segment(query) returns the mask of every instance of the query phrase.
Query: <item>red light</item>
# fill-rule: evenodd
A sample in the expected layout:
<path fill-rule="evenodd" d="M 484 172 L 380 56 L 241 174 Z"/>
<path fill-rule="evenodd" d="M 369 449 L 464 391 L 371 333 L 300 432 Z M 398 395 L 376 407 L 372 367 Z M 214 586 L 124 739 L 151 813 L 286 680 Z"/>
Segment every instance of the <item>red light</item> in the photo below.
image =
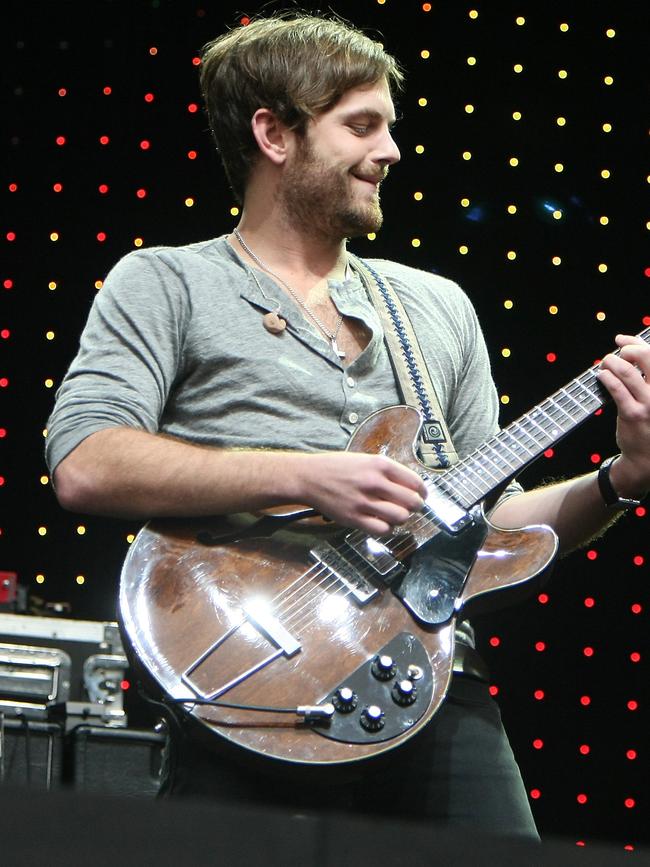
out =
<path fill-rule="evenodd" d="M 10 330 L 5 328 L 0 331 L 0 336 L 4 339 L 8 339 L 10 336 Z"/>
<path fill-rule="evenodd" d="M 0 387 L 4 388 L 8 386 L 9 385 L 9 381 L 7 377 L 0 377 Z"/>
<path fill-rule="evenodd" d="M 142 140 L 139 145 L 142 150 L 148 150 L 150 147 L 150 142 L 146 140 Z"/>
<path fill-rule="evenodd" d="M 199 66 L 201 64 L 201 60 L 200 57 L 194 57 L 192 60 L 192 64 L 195 66 Z"/>
<path fill-rule="evenodd" d="M 581 793 L 579 794 L 578 794 L 576 799 L 579 804 L 585 804 L 588 800 L 587 794 Z"/>
<path fill-rule="evenodd" d="M 109 86 L 105 86 L 103 89 L 103 94 L 106 95 L 111 95 L 112 91 L 112 88 Z"/>
<path fill-rule="evenodd" d="M 61 97 L 65 97 L 67 95 L 67 91 L 66 88 L 60 88 L 58 91 L 58 95 Z"/>
<path fill-rule="evenodd" d="M 535 647 L 536 651 L 541 652 L 542 652 L 546 649 L 546 645 L 544 641 L 540 641 L 536 642 Z"/>
<path fill-rule="evenodd" d="M 650 326 L 650 316 L 644 316 L 642 319 L 642 324 L 647 325 L 645 326 Z"/>
<path fill-rule="evenodd" d="M 552 458 L 554 455 L 554 449 L 550 448 L 546 450 L 545 449 L 544 453 L 544 457 L 548 458 Z"/>
<path fill-rule="evenodd" d="M 585 707 L 590 705 L 591 703 L 591 699 L 588 695 L 585 695 L 581 696 L 580 701 L 581 705 L 585 706 Z"/>
<path fill-rule="evenodd" d="M 638 708 L 638 702 L 635 700 L 631 700 L 627 702 L 627 706 L 628 710 L 632 711 L 636 711 Z"/>
<path fill-rule="evenodd" d="M 141 188 L 136 191 L 136 196 L 140 199 L 146 198 L 147 192 L 145 189 Z"/>
<path fill-rule="evenodd" d="M 153 102 L 155 98 L 153 93 L 145 93 L 144 98 L 145 102 L 149 103 Z"/>
<path fill-rule="evenodd" d="M 536 800 L 540 798 L 541 796 L 541 790 L 535 788 L 530 790 L 530 796 L 531 798 Z"/>
<path fill-rule="evenodd" d="M 595 453 L 591 455 L 590 459 L 592 463 L 593 464 L 600 464 L 602 459 L 600 455 L 597 453 Z"/>
<path fill-rule="evenodd" d="M 98 232 L 96 236 L 98 242 L 104 242 L 106 239 L 106 233 L 102 232 Z"/>
<path fill-rule="evenodd" d="M 490 645 L 494 647 L 498 647 L 500 644 L 500 638 L 497 636 L 492 636 L 489 640 Z"/>
<path fill-rule="evenodd" d="M 549 363 L 553 363 L 557 360 L 557 356 L 556 353 L 551 352 L 546 354 L 546 359 Z"/>
<path fill-rule="evenodd" d="M 581 847 L 585 847 L 585 842 L 581 840 L 577 840 L 579 841 L 576 841 L 576 846 Z"/>
<path fill-rule="evenodd" d="M 586 552 L 586 555 L 588 559 L 592 561 L 596 560 L 598 556 L 598 552 L 595 550 L 591 549 Z"/>
<path fill-rule="evenodd" d="M 13 288 L 13 280 L 9 279 L 5 279 L 3 283 L 4 288 L 8 290 Z"/>
<path fill-rule="evenodd" d="M 538 600 L 540 604 L 547 604 L 549 600 L 549 598 L 548 594 L 544 593 L 540 593 L 538 596 Z"/>
<path fill-rule="evenodd" d="M 105 194 L 107 193 L 109 189 L 108 185 L 104 184 L 100 184 L 98 188 L 98 190 L 101 194 Z"/>
<path fill-rule="evenodd" d="M 0 428 L 0 438 L 5 438 L 7 434 L 7 433 L 6 429 L 2 428 Z"/>
<path fill-rule="evenodd" d="M 639 517 L 644 517 L 646 513 L 646 511 L 645 507 L 641 506 L 640 506 L 635 509 L 635 514 Z"/>
<path fill-rule="evenodd" d="M 494 685 L 490 685 L 489 687 L 489 691 L 490 695 L 494 697 L 498 694 L 499 690 L 498 686 Z"/>
<path fill-rule="evenodd" d="M 582 744 L 579 748 L 579 752 L 583 755 L 588 755 L 590 752 L 590 746 L 586 744 Z"/>
<path fill-rule="evenodd" d="M 633 559 L 633 562 L 635 566 L 642 566 L 644 563 L 644 557 L 640 555 L 636 555 Z"/>
<path fill-rule="evenodd" d="M 638 652 L 633 652 L 630 654 L 630 658 L 633 663 L 638 663 L 641 659 L 641 654 Z"/>
<path fill-rule="evenodd" d="M 106 145 L 108 144 L 110 140 L 109 136 L 105 135 L 103 135 L 99 137 L 99 141 L 101 145 Z"/>
<path fill-rule="evenodd" d="M 594 654 L 594 650 L 591 646 L 587 646 L 583 648 L 583 653 L 585 657 L 592 657 Z"/>
<path fill-rule="evenodd" d="M 120 685 L 121 689 L 125 691 L 129 689 L 130 687 L 130 683 L 128 680 L 124 679 L 120 682 Z"/>
<path fill-rule="evenodd" d="M 537 738 L 533 740 L 532 744 L 534 748 L 538 750 L 542 749 L 544 745 L 542 739 Z"/>
<path fill-rule="evenodd" d="M 533 694 L 535 699 L 538 700 L 543 700 L 545 696 L 544 690 L 538 689 L 536 690 L 535 690 Z"/>
<path fill-rule="evenodd" d="M 426 2 L 422 4 L 422 8 L 424 12 L 430 12 L 432 7 L 431 3 Z"/>
<path fill-rule="evenodd" d="M 192 113 L 196 113 L 198 110 L 198 105 L 195 103 L 190 103 L 188 106 L 188 112 Z"/>
<path fill-rule="evenodd" d="M 187 157 L 191 160 L 193 160 L 197 158 L 197 151 L 193 150 L 191 150 L 187 153 Z"/>
<path fill-rule="evenodd" d="M 13 242 L 16 238 L 16 233 L 11 231 L 6 234 L 6 237 L 7 241 Z"/>
<path fill-rule="evenodd" d="M 627 851 L 634 851 L 634 846 L 630 844 L 626 844 L 623 848 Z"/>
<path fill-rule="evenodd" d="M 9 186 L 9 191 L 12 192 L 16 192 L 18 188 L 18 185 L 15 183 L 10 183 Z"/>
<path fill-rule="evenodd" d="M 642 611 L 642 605 L 638 603 L 634 603 L 631 607 L 631 610 L 633 614 L 640 614 Z"/>
<path fill-rule="evenodd" d="M 154 46 L 149 48 L 149 54 L 152 56 L 156 56 L 158 52 L 158 51 L 157 47 Z"/>
<path fill-rule="evenodd" d="M 5 477 L 1 476 L 0 477 L 0 487 L 5 485 Z"/>
<path fill-rule="evenodd" d="M 644 270 L 644 274 L 645 276 L 650 278 L 650 267 L 646 267 Z"/>
<path fill-rule="evenodd" d="M 635 800 L 632 798 L 626 798 L 624 802 L 626 808 L 630 809 L 635 807 Z"/>
<path fill-rule="evenodd" d="M 584 601 L 584 603 L 585 607 L 589 608 L 593 608 L 595 606 L 595 602 L 594 598 L 590 597 L 586 597 Z"/>
<path fill-rule="evenodd" d="M 598 416 L 602 415 L 604 409 L 600 408 L 594 412 L 594 416 Z"/>
<path fill-rule="evenodd" d="M 243 16 L 240 20 L 240 24 L 243 26 L 247 26 L 250 22 L 250 18 L 247 16 Z"/>
<path fill-rule="evenodd" d="M 626 756 L 628 760 L 634 760 L 637 758 L 637 754 L 636 750 L 632 749 L 628 749 L 626 753 Z"/>
<path fill-rule="evenodd" d="M 66 140 L 65 136 L 57 136 L 55 140 L 57 145 L 61 146 L 65 145 L 66 141 Z"/>

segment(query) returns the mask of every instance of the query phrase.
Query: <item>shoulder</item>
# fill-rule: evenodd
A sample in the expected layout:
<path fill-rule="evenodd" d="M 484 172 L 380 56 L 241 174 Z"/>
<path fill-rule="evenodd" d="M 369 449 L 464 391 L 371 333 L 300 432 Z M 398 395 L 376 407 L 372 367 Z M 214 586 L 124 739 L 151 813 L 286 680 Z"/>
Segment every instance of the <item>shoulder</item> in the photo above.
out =
<path fill-rule="evenodd" d="M 120 259 L 110 273 L 115 274 L 152 270 L 163 276 L 166 270 L 182 278 L 185 274 L 216 267 L 226 267 L 233 262 L 227 251 L 227 245 L 223 236 L 213 239 L 180 246 L 153 246 L 132 251 Z"/>
<path fill-rule="evenodd" d="M 426 271 L 385 259 L 370 259 L 366 262 L 381 276 L 385 276 L 404 301 L 411 300 L 415 303 L 433 304 L 451 310 L 462 311 L 464 315 L 473 315 L 473 306 L 464 290 L 454 281 L 438 274 Z"/>

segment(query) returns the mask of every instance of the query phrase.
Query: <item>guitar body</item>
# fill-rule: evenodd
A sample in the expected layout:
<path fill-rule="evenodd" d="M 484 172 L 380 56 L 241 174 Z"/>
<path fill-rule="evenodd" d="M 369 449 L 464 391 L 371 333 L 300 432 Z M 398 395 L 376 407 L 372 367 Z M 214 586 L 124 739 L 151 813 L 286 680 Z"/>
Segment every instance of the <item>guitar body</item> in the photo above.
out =
<path fill-rule="evenodd" d="M 546 569 L 557 549 L 556 535 L 542 525 L 514 531 L 497 530 L 477 508 L 472 526 L 453 535 L 428 525 L 424 542 L 417 521 L 404 538 L 400 551 L 417 551 L 417 588 L 406 592 L 410 554 L 389 574 L 368 567 L 364 591 L 357 591 L 338 565 L 328 569 L 315 560 L 313 551 L 333 550 L 352 534 L 317 517 L 240 515 L 188 520 L 156 519 L 143 528 L 131 548 L 123 569 L 120 594 L 121 621 L 129 653 L 148 682 L 171 699 L 189 699 L 182 706 L 207 740 L 223 738 L 254 753 L 298 764 L 334 764 L 358 761 L 398 746 L 428 723 L 442 703 L 452 674 L 456 614 L 499 589 L 519 587 Z M 406 407 L 391 407 L 368 418 L 349 445 L 350 450 L 384 454 L 422 472 L 413 448 L 421 425 L 418 412 Z M 441 622 L 429 623 L 407 604 L 409 598 L 438 596 L 436 575 L 450 572 L 462 572 L 452 615 Z M 192 698 L 275 708 L 335 704 L 337 709 L 326 719 L 191 703 Z M 375 708 L 364 721 L 364 708 Z M 379 655 L 385 670 L 377 669 Z"/>

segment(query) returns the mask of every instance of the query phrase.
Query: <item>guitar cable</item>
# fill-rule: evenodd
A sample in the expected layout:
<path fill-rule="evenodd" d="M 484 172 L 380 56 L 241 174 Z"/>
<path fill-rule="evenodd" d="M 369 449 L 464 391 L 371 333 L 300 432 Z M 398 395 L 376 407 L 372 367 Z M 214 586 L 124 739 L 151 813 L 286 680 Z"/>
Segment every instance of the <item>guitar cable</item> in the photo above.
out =
<path fill-rule="evenodd" d="M 293 714 L 307 720 L 328 720 L 333 716 L 335 709 L 332 703 L 321 705 L 303 705 L 295 707 L 282 707 L 249 705 L 188 697 L 182 698 L 166 698 L 164 702 L 179 705 L 187 704 L 267 713 L 280 713 Z"/>

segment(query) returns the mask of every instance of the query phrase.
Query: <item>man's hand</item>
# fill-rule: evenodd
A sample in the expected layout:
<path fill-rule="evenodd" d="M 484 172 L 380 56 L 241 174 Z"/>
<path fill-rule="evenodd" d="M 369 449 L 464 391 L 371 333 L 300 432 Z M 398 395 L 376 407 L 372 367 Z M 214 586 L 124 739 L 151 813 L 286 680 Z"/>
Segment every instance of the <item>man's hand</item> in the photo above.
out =
<path fill-rule="evenodd" d="M 650 346 L 639 337 L 627 335 L 617 335 L 616 341 L 620 349 L 620 355 L 609 354 L 602 361 L 598 377 L 614 399 L 618 410 L 617 431 L 617 440 L 622 456 L 612 467 L 612 483 L 619 496 L 641 497 L 650 490 Z"/>

